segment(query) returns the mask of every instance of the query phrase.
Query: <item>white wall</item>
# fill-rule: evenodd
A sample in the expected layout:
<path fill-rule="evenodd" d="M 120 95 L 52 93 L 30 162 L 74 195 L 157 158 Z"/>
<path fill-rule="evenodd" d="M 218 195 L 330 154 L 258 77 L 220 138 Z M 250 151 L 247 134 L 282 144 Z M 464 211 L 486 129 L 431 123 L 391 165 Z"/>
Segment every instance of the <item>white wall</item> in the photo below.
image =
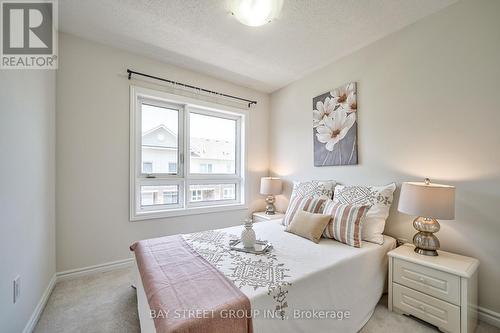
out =
<path fill-rule="evenodd" d="M 63 271 L 131 257 L 127 247 L 135 240 L 238 224 L 251 211 L 264 208 L 263 196 L 258 195 L 260 177 L 268 174 L 267 128 L 269 95 L 258 92 L 140 56 L 61 33 L 59 41 L 60 59 L 57 81 L 57 271 Z M 129 221 L 129 84 L 125 72 L 128 67 L 140 71 L 251 99 L 257 99 L 258 105 L 250 110 L 248 160 L 249 211 L 239 211 L 133 222 Z"/>
<path fill-rule="evenodd" d="M 323 68 L 271 95 L 270 166 L 272 172 L 287 179 L 334 179 L 345 184 L 382 184 L 422 179 L 427 176 L 436 182 L 457 185 L 456 221 L 441 221 L 442 230 L 438 233 L 443 250 L 449 250 L 479 258 L 481 262 L 479 273 L 480 305 L 500 313 L 500 293 L 497 288 L 500 278 L 500 134 L 500 62 L 500 0 L 473 0 L 460 2 Z M 358 81 L 358 111 L 359 166 L 313 167 L 312 114 L 312 98 L 349 81 Z M 397 197 L 386 230 L 388 234 L 412 239 L 411 217 L 396 212 Z M 286 201 L 282 195 L 280 205 L 283 210 Z"/>
<path fill-rule="evenodd" d="M 0 268 L 0 331 L 5 332 L 22 332 L 55 272 L 55 206 L 54 202 L 55 164 L 55 72 L 46 70 L 0 70 Z M 17 303 L 13 304 L 13 280 L 18 274 L 21 279 L 21 296 Z"/>

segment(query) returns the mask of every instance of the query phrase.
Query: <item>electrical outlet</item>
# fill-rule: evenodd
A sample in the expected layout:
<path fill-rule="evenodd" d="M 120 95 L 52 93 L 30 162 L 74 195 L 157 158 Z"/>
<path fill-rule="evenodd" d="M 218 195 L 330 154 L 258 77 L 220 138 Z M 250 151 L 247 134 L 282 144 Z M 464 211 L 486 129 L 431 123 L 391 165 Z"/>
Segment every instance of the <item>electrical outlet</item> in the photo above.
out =
<path fill-rule="evenodd" d="M 18 300 L 20 296 L 20 276 L 18 275 L 13 281 L 13 303 L 16 303 Z"/>

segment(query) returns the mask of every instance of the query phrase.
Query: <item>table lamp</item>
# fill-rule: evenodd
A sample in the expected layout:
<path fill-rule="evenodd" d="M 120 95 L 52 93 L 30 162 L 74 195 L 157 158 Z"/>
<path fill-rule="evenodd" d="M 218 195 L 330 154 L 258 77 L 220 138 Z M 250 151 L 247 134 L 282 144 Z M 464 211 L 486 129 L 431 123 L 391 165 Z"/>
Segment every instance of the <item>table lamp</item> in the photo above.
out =
<path fill-rule="evenodd" d="M 274 215 L 276 211 L 274 205 L 275 199 L 274 195 L 281 194 L 282 190 L 282 183 L 280 178 L 272 177 L 263 177 L 261 179 L 260 194 L 267 195 L 266 202 L 267 203 L 266 208 L 265 215 Z"/>
<path fill-rule="evenodd" d="M 401 189 L 398 210 L 405 214 L 417 216 L 413 223 L 414 228 L 418 231 L 413 238 L 413 242 L 415 246 L 415 252 L 419 254 L 431 256 L 437 256 L 440 245 L 439 240 L 434 234 L 440 230 L 440 225 L 436 219 L 450 220 L 454 219 L 455 207 L 455 186 L 450 186 L 431 183 L 427 177 L 424 182 L 404 182 Z"/>

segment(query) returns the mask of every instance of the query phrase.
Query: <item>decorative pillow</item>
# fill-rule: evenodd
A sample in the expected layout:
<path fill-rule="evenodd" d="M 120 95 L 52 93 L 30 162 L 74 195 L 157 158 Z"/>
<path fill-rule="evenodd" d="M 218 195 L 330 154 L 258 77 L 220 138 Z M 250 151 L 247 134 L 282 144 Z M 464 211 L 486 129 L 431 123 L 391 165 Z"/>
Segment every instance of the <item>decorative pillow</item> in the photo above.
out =
<path fill-rule="evenodd" d="M 290 203 L 296 196 L 305 197 L 325 197 L 331 199 L 333 195 L 334 189 L 336 182 L 334 181 L 323 181 L 314 180 L 310 181 L 302 182 L 295 181 L 293 184 L 293 188 L 291 196 Z"/>
<path fill-rule="evenodd" d="M 288 226 L 291 222 L 298 211 L 306 211 L 312 213 L 322 213 L 324 206 L 325 202 L 330 199 L 322 198 L 318 198 L 308 197 L 304 198 L 299 196 L 295 196 L 289 205 L 282 221 L 282 225 Z"/>
<path fill-rule="evenodd" d="M 332 216 L 327 215 L 311 213 L 304 211 L 298 211 L 295 215 L 293 219 L 286 229 L 286 231 L 308 239 L 316 243 L 318 243 L 325 228 L 329 222 Z"/>
<path fill-rule="evenodd" d="M 332 238 L 338 241 L 354 247 L 361 247 L 362 224 L 364 220 L 365 215 L 370 208 L 370 205 L 360 205 L 344 204 L 330 200 L 325 206 L 323 214 L 331 216 L 331 219 L 323 232 L 323 237 Z"/>
<path fill-rule="evenodd" d="M 383 233 L 385 225 L 393 199 L 393 193 L 397 185 L 393 183 L 385 186 L 347 186 L 337 185 L 335 188 L 333 201 L 344 204 L 367 205 L 372 206 L 366 214 L 362 235 L 363 240 L 379 244 L 383 244 Z"/>

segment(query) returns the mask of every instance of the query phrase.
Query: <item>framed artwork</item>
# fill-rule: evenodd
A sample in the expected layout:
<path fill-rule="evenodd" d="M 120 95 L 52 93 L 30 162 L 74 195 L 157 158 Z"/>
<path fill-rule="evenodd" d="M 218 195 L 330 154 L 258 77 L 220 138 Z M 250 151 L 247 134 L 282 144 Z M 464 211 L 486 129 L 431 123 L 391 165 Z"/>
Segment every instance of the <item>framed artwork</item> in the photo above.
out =
<path fill-rule="evenodd" d="M 358 163 L 357 148 L 357 102 L 356 83 L 352 82 L 344 85 L 329 92 L 320 95 L 313 98 L 313 131 L 314 153 L 314 166 L 327 166 L 354 165 Z"/>

